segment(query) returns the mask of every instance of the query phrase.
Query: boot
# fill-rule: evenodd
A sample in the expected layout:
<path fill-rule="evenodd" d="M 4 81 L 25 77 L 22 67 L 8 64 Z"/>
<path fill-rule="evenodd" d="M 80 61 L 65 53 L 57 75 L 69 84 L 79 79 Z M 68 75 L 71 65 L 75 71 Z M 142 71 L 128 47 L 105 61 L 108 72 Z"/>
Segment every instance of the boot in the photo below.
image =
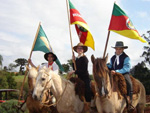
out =
<path fill-rule="evenodd" d="M 130 111 L 134 110 L 134 106 L 132 104 L 132 100 L 133 92 L 131 91 L 129 95 L 130 99 L 128 101 L 129 106 L 128 107 L 129 112 Z"/>

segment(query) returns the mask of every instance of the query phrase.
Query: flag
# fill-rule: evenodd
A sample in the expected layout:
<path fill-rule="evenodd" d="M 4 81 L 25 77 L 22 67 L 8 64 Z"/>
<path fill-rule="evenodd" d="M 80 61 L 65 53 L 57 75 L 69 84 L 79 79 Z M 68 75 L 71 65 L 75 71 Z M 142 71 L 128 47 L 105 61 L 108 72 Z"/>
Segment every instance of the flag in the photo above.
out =
<path fill-rule="evenodd" d="M 82 42 L 85 46 L 89 46 L 90 47 L 94 50 L 95 50 L 94 43 L 94 41 L 91 33 L 89 29 L 89 27 L 85 21 L 83 19 L 81 15 L 77 9 L 75 9 L 75 8 L 71 2 L 70 1 L 70 0 L 69 1 L 70 15 L 70 23 L 71 25 L 75 24 L 75 26 L 77 33 L 79 37 L 80 42 Z"/>
<path fill-rule="evenodd" d="M 39 25 L 39 29 L 38 29 L 36 38 L 32 48 L 32 51 L 41 51 L 45 53 L 52 52 L 54 53 L 51 46 L 50 45 L 49 41 L 41 25 Z M 60 70 L 63 71 L 64 71 L 64 70 L 58 58 L 57 59 L 56 61 L 55 61 L 57 65 L 58 65 Z"/>
<path fill-rule="evenodd" d="M 117 5 L 114 3 L 114 6 L 111 19 L 109 27 L 109 30 L 117 33 L 126 37 L 133 39 L 139 40 L 144 43 L 147 43 L 147 41 L 140 36 L 138 32 L 133 25 L 131 21 L 124 11 Z"/>

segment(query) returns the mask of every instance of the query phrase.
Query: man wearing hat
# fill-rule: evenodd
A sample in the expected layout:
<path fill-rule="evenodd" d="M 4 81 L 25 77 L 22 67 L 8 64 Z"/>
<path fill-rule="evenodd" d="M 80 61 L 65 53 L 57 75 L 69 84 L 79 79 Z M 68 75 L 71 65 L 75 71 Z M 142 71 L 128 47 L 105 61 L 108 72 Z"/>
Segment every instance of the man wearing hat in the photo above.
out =
<path fill-rule="evenodd" d="M 52 68 L 50 69 L 52 70 L 56 73 L 58 74 L 59 70 L 59 69 L 58 65 L 54 62 L 55 60 L 56 62 L 57 58 L 55 54 L 51 52 L 47 53 L 45 53 L 44 58 L 49 62 L 44 64 L 43 63 L 42 67 L 39 68 L 41 68 L 45 66 L 48 68 Z M 28 59 L 29 63 L 31 66 L 36 68 L 36 67 L 32 62 L 30 58 L 29 61 Z"/>
<path fill-rule="evenodd" d="M 73 60 L 75 60 L 76 66 L 77 69 L 72 71 L 73 72 L 68 73 L 71 75 L 74 73 L 78 75 L 78 79 L 79 77 L 85 84 L 85 98 L 88 105 L 90 107 L 91 98 L 91 94 L 90 81 L 88 70 L 88 60 L 86 56 L 84 54 L 88 49 L 86 45 L 85 47 L 82 43 L 78 43 L 77 45 L 73 47 L 74 51 L 78 53 L 78 55 L 75 59 L 73 56 Z"/>
<path fill-rule="evenodd" d="M 126 53 L 125 54 L 124 49 L 127 49 L 128 47 L 129 46 L 124 46 L 123 42 L 121 41 L 117 41 L 115 47 L 111 47 L 115 49 L 115 55 L 112 56 L 110 62 L 111 63 L 107 65 L 110 70 L 111 70 L 111 74 L 113 75 L 117 72 L 122 74 L 122 76 L 123 74 L 127 83 L 128 89 L 129 90 L 128 94 L 130 98 L 130 105 L 132 102 L 133 89 L 131 80 L 129 74 L 131 67 L 130 59 Z"/>

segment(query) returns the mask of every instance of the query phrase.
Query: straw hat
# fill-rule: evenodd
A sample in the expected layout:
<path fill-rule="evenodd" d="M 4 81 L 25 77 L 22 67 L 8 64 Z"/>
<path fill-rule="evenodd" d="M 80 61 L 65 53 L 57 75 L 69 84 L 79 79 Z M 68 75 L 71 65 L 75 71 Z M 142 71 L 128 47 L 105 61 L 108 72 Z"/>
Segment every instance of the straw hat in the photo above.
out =
<path fill-rule="evenodd" d="M 111 48 L 122 48 L 127 49 L 128 47 L 129 46 L 124 46 L 124 43 L 121 41 L 117 41 L 115 45 L 116 46 Z"/>
<path fill-rule="evenodd" d="M 84 52 L 84 53 L 88 50 L 87 46 L 83 45 L 83 43 L 79 42 L 81 43 L 79 43 L 75 46 L 73 48 L 76 53 L 77 51 L 77 47 L 82 47 Z"/>
<path fill-rule="evenodd" d="M 57 57 L 54 53 L 50 52 L 49 53 L 45 53 L 44 57 L 48 62 L 48 55 L 51 54 L 52 54 L 54 59 L 52 60 L 55 61 L 57 60 Z"/>

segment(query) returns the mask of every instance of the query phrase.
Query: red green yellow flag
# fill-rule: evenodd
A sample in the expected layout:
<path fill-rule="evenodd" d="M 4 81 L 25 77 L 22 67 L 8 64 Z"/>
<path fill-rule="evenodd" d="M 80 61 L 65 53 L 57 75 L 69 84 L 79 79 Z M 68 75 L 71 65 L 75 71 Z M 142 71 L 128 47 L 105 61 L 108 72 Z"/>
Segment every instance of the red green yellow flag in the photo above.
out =
<path fill-rule="evenodd" d="M 114 3 L 114 6 L 111 19 L 109 27 L 109 30 L 117 33 L 126 37 L 133 39 L 139 40 L 144 43 L 147 43 L 147 41 L 140 36 L 138 32 L 133 25 L 131 21 L 124 11 L 117 5 Z"/>
<path fill-rule="evenodd" d="M 70 1 L 70 0 L 69 1 L 70 15 L 70 23 L 71 25 L 75 24 L 75 27 L 80 40 L 80 42 L 82 42 L 85 46 L 89 46 L 90 47 L 94 50 L 95 50 L 93 37 L 89 29 L 89 27 L 82 17 L 78 10 L 76 9 L 75 8 L 71 2 Z"/>

